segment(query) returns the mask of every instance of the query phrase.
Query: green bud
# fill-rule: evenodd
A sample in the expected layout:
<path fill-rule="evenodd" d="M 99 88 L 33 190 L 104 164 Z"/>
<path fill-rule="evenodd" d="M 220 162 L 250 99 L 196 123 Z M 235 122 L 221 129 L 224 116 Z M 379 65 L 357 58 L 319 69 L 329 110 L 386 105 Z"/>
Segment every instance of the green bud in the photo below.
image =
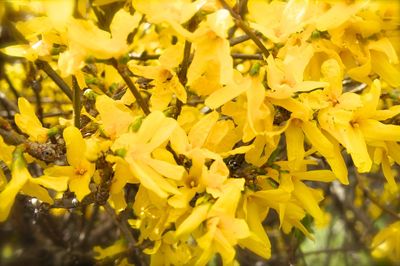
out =
<path fill-rule="evenodd" d="M 22 145 L 16 147 L 12 155 L 12 168 L 15 169 L 15 168 L 19 169 L 26 166 L 26 162 L 24 156 L 23 158 L 23 153 L 25 150 L 24 146 Z"/>
<path fill-rule="evenodd" d="M 98 84 L 98 79 L 95 77 L 85 77 L 85 82 L 88 84 Z"/>
<path fill-rule="evenodd" d="M 114 152 L 115 154 L 116 155 L 123 158 L 126 156 L 127 150 L 125 148 L 121 148 L 119 149 L 118 149 Z"/>
<path fill-rule="evenodd" d="M 143 116 L 140 116 L 136 118 L 134 122 L 133 122 L 129 125 L 128 130 L 131 132 L 137 132 L 139 129 L 141 125 L 144 118 Z"/>
<path fill-rule="evenodd" d="M 83 94 L 84 96 L 90 100 L 95 100 L 98 95 L 99 94 L 95 93 L 92 89 L 86 89 Z"/>
<path fill-rule="evenodd" d="M 316 30 L 314 30 L 311 35 L 311 39 L 316 40 L 314 39 L 318 39 L 322 36 L 321 35 L 320 31 Z"/>
<path fill-rule="evenodd" d="M 47 135 L 50 137 L 52 137 L 59 133 L 59 128 L 56 126 L 53 127 L 49 129 L 48 130 Z"/>
<path fill-rule="evenodd" d="M 258 62 L 256 62 L 256 63 L 252 65 L 250 70 L 249 72 L 250 76 L 254 76 L 258 74 L 260 70 L 261 64 Z"/>
<path fill-rule="evenodd" d="M 130 59 L 129 54 L 124 54 L 126 55 L 121 56 L 118 61 L 119 61 L 120 64 L 126 64 L 128 63 Z"/>

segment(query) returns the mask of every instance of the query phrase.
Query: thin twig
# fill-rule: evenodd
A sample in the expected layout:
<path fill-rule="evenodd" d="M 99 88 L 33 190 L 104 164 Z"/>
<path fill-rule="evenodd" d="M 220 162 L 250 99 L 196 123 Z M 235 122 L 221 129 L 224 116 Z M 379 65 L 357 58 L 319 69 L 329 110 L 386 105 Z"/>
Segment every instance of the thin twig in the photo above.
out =
<path fill-rule="evenodd" d="M 57 85 L 72 102 L 73 99 L 73 95 L 72 91 L 69 87 L 65 82 L 49 64 L 48 62 L 44 61 L 38 59 L 38 60 L 35 61 L 35 63 L 38 68 L 43 70 Z"/>
<path fill-rule="evenodd" d="M 0 134 L 3 138 L 6 144 L 11 145 L 18 145 L 23 143 L 27 140 L 26 139 L 23 135 L 21 135 L 16 132 L 12 130 L 8 130 L 1 128 L 0 129 Z"/>
<path fill-rule="evenodd" d="M 361 177 L 359 173 L 355 170 L 356 174 L 355 175 L 358 183 L 363 192 L 364 196 L 368 198 L 371 202 L 378 206 L 381 210 L 385 212 L 397 220 L 400 220 L 400 216 L 398 213 L 384 205 L 376 198 L 375 198 L 369 190 L 365 186 Z"/>
<path fill-rule="evenodd" d="M 234 46 L 241 43 L 246 41 L 249 40 L 250 40 L 250 38 L 247 34 L 243 35 L 230 39 L 230 46 Z"/>
<path fill-rule="evenodd" d="M 74 123 L 75 127 L 80 128 L 80 123 L 81 105 L 81 90 L 75 76 L 72 76 L 73 97 L 73 101 L 74 119 Z"/>
<path fill-rule="evenodd" d="M 41 98 L 40 93 L 42 86 L 39 80 L 32 80 L 31 83 L 31 87 L 34 93 L 35 98 L 36 102 L 36 111 L 38 118 L 41 123 L 43 123 L 43 110 Z"/>
<path fill-rule="evenodd" d="M 219 0 L 223 7 L 229 11 L 232 16 L 235 20 L 237 26 L 241 28 L 250 38 L 256 44 L 263 54 L 266 59 L 269 55 L 269 52 L 257 36 L 253 31 L 253 30 L 249 28 L 247 24 L 243 21 L 239 14 L 236 13 L 229 5 L 225 0 Z"/>
<path fill-rule="evenodd" d="M 99 205 L 95 204 L 94 203 L 92 215 L 89 220 L 86 224 L 82 233 L 81 241 L 80 245 L 84 248 L 87 242 L 91 231 L 95 223 L 95 221 L 97 218 L 99 211 Z"/>
<path fill-rule="evenodd" d="M 131 247 L 135 247 L 137 245 L 137 241 L 134 238 L 126 222 L 121 220 L 116 214 L 114 210 L 109 204 L 110 203 L 107 203 L 103 206 L 106 212 L 113 220 L 113 221 L 121 231 L 123 235 L 126 239 Z"/>
<path fill-rule="evenodd" d="M 17 100 L 20 96 L 17 90 L 10 79 L 6 73 L 5 72 L 4 77 L 11 91 L 14 95 Z"/>
<path fill-rule="evenodd" d="M 157 54 L 151 55 L 145 53 L 138 55 L 134 53 L 129 53 L 129 59 L 134 60 L 142 61 L 151 60 L 159 59 L 160 55 Z"/>
<path fill-rule="evenodd" d="M 146 101 L 145 101 L 127 73 L 128 70 L 126 65 L 120 65 L 117 60 L 113 58 L 111 61 L 113 66 L 118 72 L 125 82 L 129 89 L 131 91 L 140 107 L 146 115 L 150 114 L 150 110 L 148 105 Z"/>
<path fill-rule="evenodd" d="M 236 59 L 253 60 L 263 60 L 263 55 L 261 54 L 245 54 L 237 53 L 233 53 L 231 54 L 232 58 Z"/>
<path fill-rule="evenodd" d="M 191 50 L 192 43 L 187 40 L 185 42 L 184 48 L 184 52 L 182 61 L 180 65 L 180 69 L 178 73 L 178 76 L 179 80 L 184 88 L 187 82 L 187 74 L 190 63 L 191 53 L 190 54 Z M 190 19 L 190 20 L 187 27 L 190 32 L 194 31 L 196 27 L 196 16 L 195 16 Z M 175 120 L 179 115 L 181 112 L 183 103 L 178 99 L 177 98 L 176 107 L 176 111 L 174 115 Z"/>
<path fill-rule="evenodd" d="M 356 248 L 346 247 L 341 247 L 339 248 L 333 248 L 317 250 L 313 251 L 303 252 L 303 256 L 316 255 L 318 255 L 322 253 L 326 253 L 331 254 L 329 253 L 344 252 L 344 253 L 351 252 L 356 252 L 360 249 Z"/>
<path fill-rule="evenodd" d="M 0 92 L 0 98 L 2 102 L 5 106 L 3 107 L 7 110 L 8 109 L 10 111 L 18 112 L 18 108 L 16 104 L 8 99 L 4 93 Z"/>

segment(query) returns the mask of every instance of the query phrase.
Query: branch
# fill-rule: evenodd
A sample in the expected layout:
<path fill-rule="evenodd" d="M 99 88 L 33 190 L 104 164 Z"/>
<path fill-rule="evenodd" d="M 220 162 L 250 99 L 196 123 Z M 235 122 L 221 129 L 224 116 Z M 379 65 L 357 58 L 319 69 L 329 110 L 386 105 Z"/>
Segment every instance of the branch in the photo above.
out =
<path fill-rule="evenodd" d="M 184 48 L 184 52 L 182 61 L 180 65 L 180 69 L 178 73 L 178 77 L 180 82 L 184 88 L 187 82 L 187 74 L 191 59 L 191 49 L 192 43 L 187 40 L 185 42 Z M 178 99 L 177 100 L 176 107 L 176 111 L 173 116 L 175 119 L 178 117 L 181 112 L 183 103 Z M 187 27 L 190 32 L 194 31 L 196 27 L 196 16 L 195 16 L 190 19 L 190 20 Z"/>
<path fill-rule="evenodd" d="M 17 100 L 20 96 L 17 90 L 10 79 L 6 73 L 5 72 L 4 77 L 11 91 L 14 95 Z"/>
<path fill-rule="evenodd" d="M 249 37 L 258 47 L 262 52 L 265 58 L 269 57 L 269 52 L 257 36 L 248 26 L 241 18 L 239 14 L 238 14 L 229 6 L 225 0 L 219 0 L 223 7 L 229 11 L 232 16 L 235 20 L 237 26 L 241 28 Z"/>
<path fill-rule="evenodd" d="M 6 144 L 11 145 L 18 145 L 24 143 L 25 143 L 26 139 L 23 135 L 21 135 L 16 132 L 12 130 L 8 130 L 0 127 L 0 136 L 2 136 Z"/>
<path fill-rule="evenodd" d="M 250 38 L 247 34 L 243 35 L 233 38 L 229 40 L 230 44 L 230 46 L 234 46 L 241 43 L 246 41 L 249 40 L 250 40 Z"/>
<path fill-rule="evenodd" d="M 142 61 L 151 60 L 159 59 L 160 55 L 156 54 L 155 55 L 151 55 L 144 53 L 143 53 L 140 55 L 138 55 L 134 53 L 130 53 L 128 54 L 129 58 L 129 59 L 134 60 Z"/>
<path fill-rule="evenodd" d="M 263 60 L 263 55 L 261 54 L 247 54 L 237 53 L 233 53 L 231 54 L 232 58 L 236 59 L 253 60 Z"/>
<path fill-rule="evenodd" d="M 329 254 L 338 252 L 347 253 L 352 252 L 356 252 L 360 249 L 352 247 L 351 247 L 342 247 L 338 248 L 333 248 L 317 250 L 305 252 L 303 252 L 303 256 L 314 255 L 318 255 L 322 253 L 326 253 Z"/>
<path fill-rule="evenodd" d="M 73 95 L 73 101 L 74 119 L 74 126 L 80 129 L 80 123 L 81 105 L 81 90 L 75 76 L 72 76 Z"/>
<path fill-rule="evenodd" d="M 36 66 L 40 69 L 44 71 L 57 85 L 72 102 L 73 99 L 73 95 L 72 91 L 62 78 L 57 74 L 57 72 L 52 69 L 48 62 L 44 61 L 38 59 L 38 60 L 35 61 Z"/>
<path fill-rule="evenodd" d="M 43 125 L 43 110 L 42 103 L 40 95 L 40 92 L 42 88 L 40 81 L 36 80 L 32 80 L 31 83 L 31 87 L 34 93 L 35 98 L 36 102 L 36 112 L 39 120 Z"/>
<path fill-rule="evenodd" d="M 357 170 L 355 170 L 355 175 L 358 183 L 363 192 L 364 196 L 368 198 L 371 202 L 378 206 L 381 210 L 385 212 L 397 220 L 400 220 L 400 215 L 396 212 L 384 205 L 376 198 L 372 195 L 372 194 L 365 186 Z"/>
<path fill-rule="evenodd" d="M 137 245 L 137 241 L 134 238 L 126 222 L 121 220 L 120 217 L 117 216 L 114 210 L 109 204 L 110 203 L 106 203 L 104 206 L 104 208 L 108 215 L 112 218 L 114 222 L 118 227 L 119 228 L 131 247 L 135 247 Z"/>
<path fill-rule="evenodd" d="M 134 96 L 138 104 L 143 111 L 146 115 L 150 114 L 150 110 L 148 105 L 146 101 L 143 98 L 130 78 L 127 73 L 128 70 L 126 65 L 120 65 L 115 58 L 111 58 L 111 62 L 113 66 L 118 72 L 119 74 L 123 79 Z"/>

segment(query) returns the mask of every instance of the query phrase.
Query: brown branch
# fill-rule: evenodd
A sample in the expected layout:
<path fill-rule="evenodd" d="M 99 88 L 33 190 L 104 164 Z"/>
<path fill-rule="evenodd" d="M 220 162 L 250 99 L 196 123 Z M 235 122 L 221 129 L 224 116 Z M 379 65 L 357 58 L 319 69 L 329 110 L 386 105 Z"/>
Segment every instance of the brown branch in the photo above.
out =
<path fill-rule="evenodd" d="M 131 247 L 135 247 L 137 244 L 137 242 L 133 236 L 128 226 L 128 223 L 125 221 L 121 220 L 115 212 L 115 211 L 107 202 L 104 206 L 104 208 L 106 212 L 113 220 L 115 224 L 121 231 L 123 235 L 126 239 Z"/>
<path fill-rule="evenodd" d="M 31 87 L 34 93 L 35 98 L 36 102 L 36 112 L 39 120 L 43 125 L 43 110 L 42 103 L 40 95 L 40 92 L 42 88 L 40 81 L 36 80 L 32 80 L 31 83 Z"/>
<path fill-rule="evenodd" d="M 140 54 L 142 55 L 137 55 L 133 53 L 129 53 L 129 55 L 128 53 L 129 59 L 134 60 L 142 61 L 151 60 L 159 59 L 160 55 L 157 54 L 151 55 L 144 53 Z"/>
<path fill-rule="evenodd" d="M 341 247 L 339 248 L 333 248 L 317 250 L 305 252 L 303 252 L 303 256 L 316 255 L 323 254 L 321 253 L 326 253 L 328 254 L 340 252 L 345 253 L 356 252 L 360 250 L 358 248 L 350 247 Z"/>
<path fill-rule="evenodd" d="M 262 54 L 245 54 L 237 53 L 233 53 L 231 54 L 232 58 L 236 59 L 251 60 L 264 60 Z"/>
<path fill-rule="evenodd" d="M 219 0 L 223 7 L 229 11 L 231 15 L 234 19 L 237 26 L 242 29 L 257 46 L 260 49 L 266 59 L 269 55 L 269 52 L 257 36 L 242 19 L 239 14 L 236 13 L 228 4 L 225 0 Z"/>
<path fill-rule="evenodd" d="M 188 70 L 191 60 L 191 49 L 192 43 L 187 40 L 186 39 L 184 46 L 184 52 L 183 57 L 178 74 L 177 73 L 180 82 L 184 88 L 185 88 L 187 81 L 187 74 Z M 196 20 L 196 16 L 193 16 L 188 23 L 187 29 L 192 33 L 195 29 L 197 25 Z M 178 117 L 181 112 L 183 103 L 178 99 L 177 98 L 176 107 L 176 111 L 175 111 L 173 116 L 175 119 Z"/>
<path fill-rule="evenodd" d="M 122 77 L 129 89 L 131 91 L 140 107 L 146 115 L 150 114 L 150 110 L 148 105 L 146 101 L 145 101 L 127 73 L 129 70 L 126 65 L 120 65 L 116 59 L 112 58 L 111 62 L 113 66 L 118 72 L 121 77 Z"/>
<path fill-rule="evenodd" d="M 17 100 L 20 96 L 17 90 L 10 79 L 6 73 L 5 72 L 4 77 L 11 91 L 14 95 Z"/>
<path fill-rule="evenodd" d="M 1 101 L 3 105 L 6 110 L 7 111 L 11 111 L 18 112 L 18 106 L 13 102 L 8 99 L 4 93 L 0 92 L 0 101 Z"/>
<path fill-rule="evenodd" d="M 246 35 L 237 36 L 239 37 L 232 38 L 229 40 L 230 46 L 234 46 L 241 43 L 246 41 L 251 39 L 250 38 L 249 36 L 245 34 Z"/>
<path fill-rule="evenodd" d="M 359 173 L 355 169 L 355 175 L 357 182 L 362 190 L 365 197 L 367 197 L 370 201 L 376 205 L 383 211 L 391 216 L 397 220 L 400 220 L 400 214 L 391 209 L 384 205 L 376 198 L 372 195 L 372 194 L 364 184 L 362 178 Z"/>
<path fill-rule="evenodd" d="M 12 130 L 8 130 L 0 127 L 0 134 L 3 138 L 6 144 L 11 145 L 18 145 L 24 143 L 25 143 L 26 139 L 23 135 L 21 135 L 16 132 Z"/>
<path fill-rule="evenodd" d="M 73 95 L 72 91 L 67 84 L 57 73 L 49 64 L 48 62 L 44 61 L 38 59 L 38 60 L 35 61 L 36 66 L 40 69 L 44 71 L 56 84 L 72 102 L 73 99 Z"/>
<path fill-rule="evenodd" d="M 80 126 L 80 122 L 81 106 L 81 90 L 75 76 L 72 76 L 73 95 L 73 101 L 74 119 L 74 126 L 78 128 L 79 130 Z"/>

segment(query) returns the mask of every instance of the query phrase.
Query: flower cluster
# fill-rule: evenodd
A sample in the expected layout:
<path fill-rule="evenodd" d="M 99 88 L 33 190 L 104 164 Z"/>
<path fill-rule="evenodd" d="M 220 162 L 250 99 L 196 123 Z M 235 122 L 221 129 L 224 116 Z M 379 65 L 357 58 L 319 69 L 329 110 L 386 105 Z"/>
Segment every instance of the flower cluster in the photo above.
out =
<path fill-rule="evenodd" d="M 130 225 L 138 234 L 137 245 L 147 245 L 143 252 L 150 255 L 152 265 L 206 265 L 218 252 L 224 265 L 234 265 L 237 247 L 245 248 L 266 259 L 271 258 L 271 246 L 264 220 L 276 214 L 279 227 L 285 234 L 297 229 L 310 238 L 314 238 L 304 219 L 311 216 L 316 226 L 325 226 L 331 217 L 319 204 L 325 199 L 319 183 L 354 183 L 353 171 L 360 175 L 381 170 L 387 182 L 385 188 L 390 195 L 399 195 L 399 188 L 392 166 L 400 163 L 400 126 L 395 118 L 400 112 L 400 100 L 396 93 L 400 87 L 399 48 L 399 5 L 392 1 L 276 1 L 248 0 L 246 10 L 232 1 L 197 0 L 155 1 L 134 0 L 118 6 L 110 21 L 101 12 L 101 7 L 121 1 L 93 1 L 93 10 L 83 5 L 74 6 L 75 1 L 43 2 L 35 17 L 16 23 L 15 28 L 24 37 L 23 44 L 7 46 L 1 50 L 6 55 L 24 58 L 52 78 L 49 68 L 65 81 L 63 101 L 71 101 L 75 119 L 48 120 L 46 124 L 35 115 L 35 108 L 24 98 L 18 98 L 19 113 L 15 115 L 14 124 L 27 136 L 25 143 L 13 143 L 0 136 L 0 160 L 12 171 L 8 180 L 0 169 L 0 221 L 6 221 L 17 193 L 28 195 L 50 205 L 67 190 L 81 203 L 106 186 L 106 200 L 116 213 L 131 211 Z M 379 252 L 390 255 L 393 261 L 400 262 L 398 228 L 398 221 L 377 235 L 371 245 Z M 63 145 L 64 154 L 51 161 L 32 154 L 32 142 L 40 146 Z M 43 171 L 33 178 L 27 167 L 36 162 Z M 52 84 L 48 86 L 50 96 L 59 89 Z M 135 187 L 134 199 L 127 196 L 127 190 Z M 116 249 L 120 252 L 125 246 L 117 242 Z M 55 135 L 63 141 L 55 145 Z"/>

